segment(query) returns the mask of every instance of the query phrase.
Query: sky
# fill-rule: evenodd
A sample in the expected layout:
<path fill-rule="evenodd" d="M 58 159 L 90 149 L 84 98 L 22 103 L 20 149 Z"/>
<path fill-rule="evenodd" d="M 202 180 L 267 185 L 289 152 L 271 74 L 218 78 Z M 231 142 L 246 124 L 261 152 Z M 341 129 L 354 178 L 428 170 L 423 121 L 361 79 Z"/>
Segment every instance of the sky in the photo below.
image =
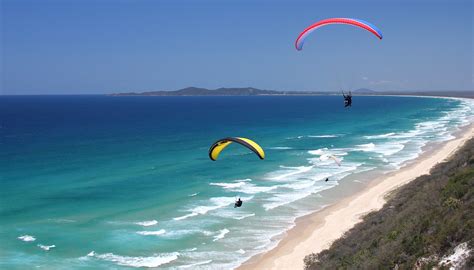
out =
<path fill-rule="evenodd" d="M 96 94 L 134 91 L 173 90 L 191 86 L 213 89 L 221 87 L 253 87 L 263 89 L 293 91 L 335 91 L 341 89 L 368 88 L 381 91 L 430 90 L 474 90 L 473 59 L 473 0 L 352 1 L 244 0 L 149 0 L 1 0 L 1 44 L 0 94 Z M 371 22 L 383 32 L 384 38 L 380 40 L 364 30 L 344 25 L 333 25 L 318 29 L 309 36 L 302 51 L 295 50 L 294 42 L 300 32 L 316 21 L 333 17 L 356 18 Z"/>

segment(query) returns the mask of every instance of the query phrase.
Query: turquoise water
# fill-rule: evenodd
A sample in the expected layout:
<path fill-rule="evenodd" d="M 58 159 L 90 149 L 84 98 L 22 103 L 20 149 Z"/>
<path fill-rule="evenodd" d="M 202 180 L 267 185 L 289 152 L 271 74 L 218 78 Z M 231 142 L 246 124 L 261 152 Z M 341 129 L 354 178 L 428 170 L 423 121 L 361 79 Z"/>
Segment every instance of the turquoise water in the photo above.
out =
<path fill-rule="evenodd" d="M 421 154 L 422 147 L 433 141 L 445 141 L 453 138 L 452 133 L 471 121 L 474 114 L 472 102 L 453 99 L 402 97 L 355 97 L 353 108 L 343 109 L 341 98 L 334 96 L 299 97 L 136 97 L 78 96 L 2 96 L 0 110 L 1 119 L 0 240 L 0 268 L 10 269 L 41 268 L 53 269 L 76 268 L 83 269 L 145 267 L 207 269 L 227 269 L 235 267 L 250 257 L 275 245 L 277 236 L 292 226 L 295 218 L 324 207 L 321 191 L 335 188 L 356 173 L 375 171 L 394 171 Z M 215 163 L 208 159 L 208 147 L 216 140 L 228 136 L 241 136 L 253 139 L 265 149 L 266 158 L 263 162 L 246 149 L 232 144 Z M 243 208 L 233 209 L 233 203 L 237 195 L 244 200 Z M 328 155 L 335 155 L 342 162 L 339 167 Z"/>

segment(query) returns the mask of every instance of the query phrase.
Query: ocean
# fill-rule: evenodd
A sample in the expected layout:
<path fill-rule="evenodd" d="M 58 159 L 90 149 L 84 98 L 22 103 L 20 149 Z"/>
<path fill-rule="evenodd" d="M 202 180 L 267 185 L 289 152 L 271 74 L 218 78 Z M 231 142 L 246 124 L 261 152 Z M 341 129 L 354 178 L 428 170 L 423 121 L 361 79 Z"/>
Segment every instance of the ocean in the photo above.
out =
<path fill-rule="evenodd" d="M 344 108 L 342 98 L 337 96 L 176 97 L 50 96 L 0 96 L 0 167 L 0 269 L 28 269 L 35 268 L 58 269 L 122 269 L 138 267 L 159 267 L 165 269 L 232 269 L 252 256 L 275 246 L 284 232 L 293 226 L 297 217 L 316 211 L 346 195 L 347 188 L 368 183 L 370 174 L 383 174 L 400 169 L 421 154 L 426 146 L 453 139 L 453 134 L 474 119 L 474 102 L 467 100 L 442 98 L 354 96 L 352 108 Z M 267 156 L 263 161 L 245 147 L 233 144 L 223 151 L 217 161 L 210 161 L 207 150 L 215 140 L 230 136 L 246 137 L 260 143 Z M 234 208 L 233 203 L 238 196 L 244 201 L 242 208 Z M 342 162 L 340 166 L 330 158 L 331 154 Z"/>

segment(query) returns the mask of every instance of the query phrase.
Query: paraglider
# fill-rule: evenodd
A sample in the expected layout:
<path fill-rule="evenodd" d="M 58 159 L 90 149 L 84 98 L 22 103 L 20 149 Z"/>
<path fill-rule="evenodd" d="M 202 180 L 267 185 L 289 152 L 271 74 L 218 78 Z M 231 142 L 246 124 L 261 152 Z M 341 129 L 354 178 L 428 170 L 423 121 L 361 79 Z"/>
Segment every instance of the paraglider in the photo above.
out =
<path fill-rule="evenodd" d="M 299 35 L 295 42 L 295 46 L 298 51 L 302 50 L 304 43 L 306 39 L 312 32 L 318 28 L 328 25 L 335 24 L 341 24 L 350 25 L 364 29 L 374 34 L 377 38 L 382 39 L 383 37 L 382 32 L 374 25 L 368 22 L 359 19 L 345 18 L 328 18 L 330 19 L 325 19 L 317 22 L 308 27 L 302 32 Z"/>
<path fill-rule="evenodd" d="M 344 99 L 344 107 L 351 107 L 352 103 L 352 95 L 350 90 L 349 93 L 350 94 L 344 94 L 346 93 L 342 92 Z"/>
<path fill-rule="evenodd" d="M 338 158 L 333 155 L 330 155 L 329 158 L 333 159 L 338 166 L 341 166 L 341 162 Z"/>
<path fill-rule="evenodd" d="M 241 207 L 243 203 L 239 197 L 238 199 L 235 203 L 234 206 L 234 208 Z"/>
<path fill-rule="evenodd" d="M 219 155 L 227 146 L 233 142 L 234 142 L 246 147 L 255 153 L 259 158 L 263 160 L 265 158 L 265 154 L 263 149 L 255 142 L 247 138 L 237 137 L 226 137 L 228 138 L 221 139 L 217 141 L 210 147 L 209 152 L 209 156 L 211 160 L 216 161 Z"/>
<path fill-rule="evenodd" d="M 337 165 L 340 166 L 341 166 L 341 162 L 336 156 L 332 155 L 322 155 L 320 158 L 320 160 L 327 160 L 328 158 L 334 160 Z"/>

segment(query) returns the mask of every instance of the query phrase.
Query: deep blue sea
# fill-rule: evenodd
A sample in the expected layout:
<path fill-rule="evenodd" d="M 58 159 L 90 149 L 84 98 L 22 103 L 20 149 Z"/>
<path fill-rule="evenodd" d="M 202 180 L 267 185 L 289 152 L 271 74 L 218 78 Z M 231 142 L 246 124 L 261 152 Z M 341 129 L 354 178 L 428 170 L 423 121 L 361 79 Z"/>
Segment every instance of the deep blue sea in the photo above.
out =
<path fill-rule="evenodd" d="M 179 97 L 48 96 L 0 96 L 0 268 L 5 269 L 123 269 L 133 267 L 158 267 L 168 269 L 227 269 L 236 267 L 251 256 L 275 246 L 283 232 L 294 225 L 295 218 L 322 208 L 333 198 L 325 198 L 323 191 L 332 189 L 336 191 L 344 181 L 363 181 L 368 179 L 350 177 L 364 172 L 389 172 L 398 169 L 421 154 L 426 144 L 454 139 L 452 134 L 471 121 L 474 114 L 474 104 L 469 100 L 408 97 L 353 97 L 353 108 L 344 108 L 342 98 L 338 96 Z M 266 154 L 265 160 L 261 160 L 246 148 L 233 144 L 223 151 L 216 162 L 208 158 L 208 147 L 219 138 L 238 136 L 252 139 L 262 146 Z M 235 197 L 241 197 L 245 204 L 240 208 L 233 208 Z M 339 166 L 330 156 L 342 161 Z"/>

